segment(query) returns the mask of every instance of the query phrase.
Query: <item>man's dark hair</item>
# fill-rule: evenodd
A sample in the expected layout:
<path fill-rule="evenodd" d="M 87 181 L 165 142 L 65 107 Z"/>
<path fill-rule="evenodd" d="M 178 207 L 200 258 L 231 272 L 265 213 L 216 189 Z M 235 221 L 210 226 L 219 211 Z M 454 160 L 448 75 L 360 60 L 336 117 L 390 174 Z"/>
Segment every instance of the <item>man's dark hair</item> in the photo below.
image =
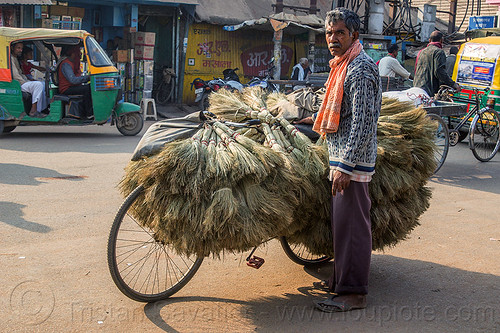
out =
<path fill-rule="evenodd" d="M 399 48 L 397 44 L 391 44 L 387 49 L 388 53 L 393 53 L 398 50 L 399 50 Z"/>
<path fill-rule="evenodd" d="M 433 42 L 440 42 L 443 38 L 443 33 L 437 30 L 436 30 L 432 32 L 430 36 L 430 41 Z"/>
<path fill-rule="evenodd" d="M 31 47 L 25 46 L 24 46 L 22 51 L 21 58 L 22 58 L 26 57 L 24 56 L 30 53 L 33 53 L 33 49 L 29 48 Z"/>
<path fill-rule="evenodd" d="M 327 12 L 325 22 L 325 24 L 334 24 L 342 20 L 351 34 L 354 32 L 359 32 L 361 24 L 359 16 L 354 12 L 346 8 L 340 7 Z"/>
<path fill-rule="evenodd" d="M 452 54 L 457 54 L 459 50 L 458 47 L 454 46 L 453 45 L 450 49 L 449 53 Z"/>

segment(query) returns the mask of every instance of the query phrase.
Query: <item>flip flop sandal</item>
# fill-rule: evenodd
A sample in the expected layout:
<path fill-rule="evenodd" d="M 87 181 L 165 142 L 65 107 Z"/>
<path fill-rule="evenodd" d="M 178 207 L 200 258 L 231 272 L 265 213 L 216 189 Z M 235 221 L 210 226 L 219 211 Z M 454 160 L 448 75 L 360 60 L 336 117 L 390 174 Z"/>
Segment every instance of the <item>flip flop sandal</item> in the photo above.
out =
<path fill-rule="evenodd" d="M 333 299 L 337 296 L 334 296 L 327 299 L 328 300 L 318 301 L 314 301 L 315 307 L 317 309 L 321 311 L 330 313 L 337 312 L 343 312 L 365 308 L 363 307 L 350 305 L 344 302 L 336 301 Z"/>

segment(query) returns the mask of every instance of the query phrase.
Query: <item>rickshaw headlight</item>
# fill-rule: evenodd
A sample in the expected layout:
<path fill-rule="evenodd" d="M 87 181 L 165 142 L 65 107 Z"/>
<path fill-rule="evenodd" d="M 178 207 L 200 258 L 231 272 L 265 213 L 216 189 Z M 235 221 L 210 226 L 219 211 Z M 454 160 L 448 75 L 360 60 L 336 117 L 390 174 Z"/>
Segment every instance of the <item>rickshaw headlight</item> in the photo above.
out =
<path fill-rule="evenodd" d="M 112 90 L 119 89 L 120 87 L 119 81 L 119 77 L 96 77 L 95 81 L 96 85 L 96 89 L 97 91 L 108 90 Z"/>
<path fill-rule="evenodd" d="M 486 103 L 487 107 L 493 109 L 495 106 L 495 102 L 496 102 L 495 98 L 488 98 Z"/>

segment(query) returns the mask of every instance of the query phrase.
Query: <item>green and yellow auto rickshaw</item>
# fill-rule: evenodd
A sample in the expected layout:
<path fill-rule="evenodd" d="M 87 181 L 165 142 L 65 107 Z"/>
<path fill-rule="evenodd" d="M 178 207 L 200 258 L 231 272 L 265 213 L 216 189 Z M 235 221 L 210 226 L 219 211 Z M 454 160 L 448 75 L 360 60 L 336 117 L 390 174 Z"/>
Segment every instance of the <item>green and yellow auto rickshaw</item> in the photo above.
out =
<path fill-rule="evenodd" d="M 121 102 L 121 82 L 119 73 L 105 52 L 91 34 L 82 30 L 69 30 L 26 28 L 11 28 L 1 27 L 0 33 L 0 57 L 0 134 L 10 132 L 18 126 L 27 125 L 86 125 L 95 124 L 100 125 L 109 122 L 116 127 L 123 135 L 132 136 L 138 134 L 144 125 L 140 107 L 131 103 Z M 44 117 L 32 117 L 28 115 L 32 104 L 30 93 L 22 92 L 20 83 L 12 78 L 11 49 L 13 45 L 20 42 L 34 48 L 45 66 L 45 74 L 39 79 L 44 82 L 45 96 L 50 103 Z M 84 73 L 90 75 L 90 86 L 93 109 L 93 119 L 76 119 L 73 107 L 81 102 L 82 96 L 60 94 L 57 84 L 57 71 L 61 56 L 60 49 L 73 45 L 80 45 L 83 55 L 81 61 Z"/>

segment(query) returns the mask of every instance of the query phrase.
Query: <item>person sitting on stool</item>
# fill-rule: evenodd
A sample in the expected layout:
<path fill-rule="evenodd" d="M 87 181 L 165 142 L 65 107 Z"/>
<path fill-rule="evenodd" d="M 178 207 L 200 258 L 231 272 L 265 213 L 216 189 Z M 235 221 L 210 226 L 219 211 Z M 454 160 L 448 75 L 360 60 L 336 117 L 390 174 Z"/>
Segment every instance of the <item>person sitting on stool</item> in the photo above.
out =
<path fill-rule="evenodd" d="M 84 116 L 88 119 L 93 119 L 93 110 L 90 85 L 83 84 L 90 81 L 90 75 L 82 75 L 80 68 L 80 59 L 82 55 L 80 50 L 80 46 L 76 45 L 65 50 L 66 59 L 61 62 L 58 72 L 59 88 L 59 93 L 67 95 L 83 95 L 83 104 L 85 111 Z"/>

